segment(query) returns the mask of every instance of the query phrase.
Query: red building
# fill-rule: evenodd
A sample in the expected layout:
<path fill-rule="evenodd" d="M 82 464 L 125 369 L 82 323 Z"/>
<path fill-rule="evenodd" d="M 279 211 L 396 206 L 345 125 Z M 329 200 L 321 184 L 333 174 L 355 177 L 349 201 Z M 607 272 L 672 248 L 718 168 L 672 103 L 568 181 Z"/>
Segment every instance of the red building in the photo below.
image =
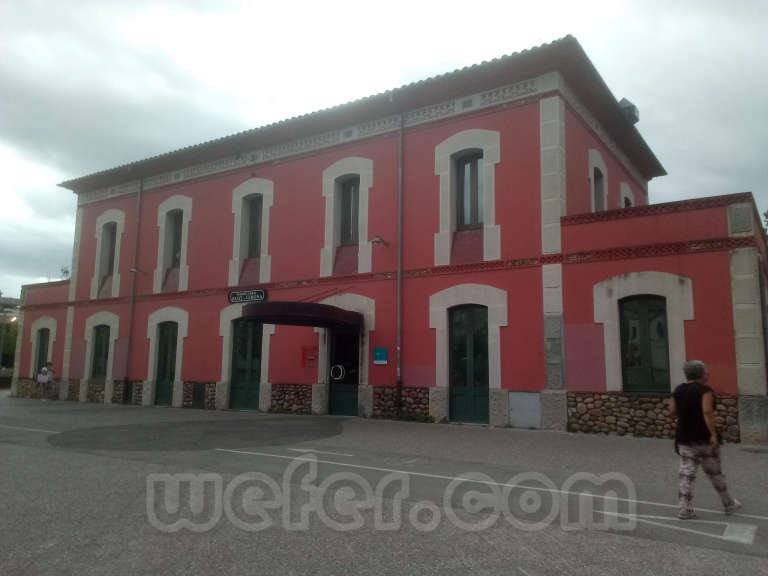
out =
<path fill-rule="evenodd" d="M 489 423 L 493 425 L 666 436 L 673 426 L 662 406 L 688 357 L 706 361 L 718 396 L 719 422 L 730 439 L 768 440 L 765 356 L 765 237 L 752 195 L 748 193 L 648 206 L 647 181 L 666 173 L 636 129 L 637 109 L 628 101 L 617 102 L 573 37 L 323 111 L 172 152 L 62 183 L 79 196 L 71 280 L 25 287 L 13 394 L 39 395 L 32 377 L 47 359 L 61 378 L 61 400 L 351 414 Z"/>

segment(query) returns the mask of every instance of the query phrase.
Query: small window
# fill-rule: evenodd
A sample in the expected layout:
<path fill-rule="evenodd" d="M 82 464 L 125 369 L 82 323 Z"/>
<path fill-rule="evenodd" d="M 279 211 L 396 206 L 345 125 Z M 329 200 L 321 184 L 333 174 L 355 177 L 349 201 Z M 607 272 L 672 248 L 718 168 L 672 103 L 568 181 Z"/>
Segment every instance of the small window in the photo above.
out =
<path fill-rule="evenodd" d="M 605 202 L 604 177 L 602 171 L 598 168 L 593 168 L 593 188 L 594 212 L 604 211 L 606 209 Z"/>
<path fill-rule="evenodd" d="M 341 182 L 340 187 L 341 217 L 341 228 L 340 243 L 343 245 L 358 245 L 358 239 L 359 196 L 359 189 L 360 181 L 358 177 L 347 179 Z"/>
<path fill-rule="evenodd" d="M 628 208 L 632 207 L 632 202 L 630 198 L 626 197 L 624 197 L 623 202 L 623 206 L 624 208 Z"/>
<path fill-rule="evenodd" d="M 481 227 L 483 223 L 483 185 L 482 162 L 482 153 L 475 153 L 468 155 L 464 155 L 455 160 L 457 211 L 457 230 Z"/>
<path fill-rule="evenodd" d="M 665 298 L 657 296 L 638 296 L 622 299 L 619 303 L 620 312 L 622 369 L 624 390 L 631 392 L 668 392 L 670 388 L 668 330 Z"/>
<path fill-rule="evenodd" d="M 262 206 L 262 197 L 259 193 L 245 198 L 244 203 L 245 214 L 247 225 L 247 235 L 248 241 L 247 258 L 260 258 L 261 232 Z"/>
<path fill-rule="evenodd" d="M 36 371 L 39 373 L 42 367 L 45 366 L 48 360 L 48 353 L 50 337 L 50 330 L 47 328 L 42 328 L 38 330 L 37 337 Z"/>
<path fill-rule="evenodd" d="M 183 213 L 181 210 L 172 210 L 167 213 L 166 236 L 167 268 L 177 268 L 180 266 L 181 256 L 182 223 Z"/>
<path fill-rule="evenodd" d="M 102 379 L 106 378 L 109 349 L 110 327 L 106 325 L 98 325 L 93 328 L 93 354 L 92 361 L 91 378 L 96 379 Z"/>
<path fill-rule="evenodd" d="M 111 277 L 114 273 L 117 226 L 117 222 L 108 222 L 103 227 L 100 261 L 99 284 L 101 286 L 106 278 Z"/>

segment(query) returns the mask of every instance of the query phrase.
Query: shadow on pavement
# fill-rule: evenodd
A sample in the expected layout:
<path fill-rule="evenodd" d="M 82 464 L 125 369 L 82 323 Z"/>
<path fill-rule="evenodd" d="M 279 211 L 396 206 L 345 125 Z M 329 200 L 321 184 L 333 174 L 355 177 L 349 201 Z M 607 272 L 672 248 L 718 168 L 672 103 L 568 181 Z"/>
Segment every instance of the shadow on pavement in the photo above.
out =
<path fill-rule="evenodd" d="M 164 451 L 207 450 L 218 448 L 230 448 L 246 446 L 272 446 L 311 441 L 338 435 L 342 432 L 342 419 L 285 417 L 287 418 L 267 418 L 219 421 L 194 421 L 166 423 L 155 423 L 87 428 L 64 432 L 48 437 L 48 442 L 52 445 L 63 448 L 95 450 L 142 451 Z"/>

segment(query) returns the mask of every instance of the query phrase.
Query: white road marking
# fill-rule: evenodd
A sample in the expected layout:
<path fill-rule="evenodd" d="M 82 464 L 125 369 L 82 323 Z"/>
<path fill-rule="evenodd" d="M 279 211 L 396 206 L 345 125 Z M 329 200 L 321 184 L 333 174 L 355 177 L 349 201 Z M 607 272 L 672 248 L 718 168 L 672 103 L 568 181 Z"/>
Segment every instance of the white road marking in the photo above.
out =
<path fill-rule="evenodd" d="M 713 521 L 705 520 L 683 520 L 672 517 L 645 515 L 631 515 L 607 512 L 596 510 L 596 512 L 606 515 L 619 517 L 623 518 L 634 519 L 639 522 L 675 530 L 746 545 L 753 545 L 757 529 L 757 525 Z M 722 534 L 715 534 L 705 531 L 697 530 L 680 525 L 663 523 L 652 519 L 683 522 L 687 525 L 694 523 L 720 525 L 724 525 L 725 528 Z"/>
<path fill-rule="evenodd" d="M 0 428 L 19 430 L 26 431 L 43 433 L 50 434 L 57 434 L 61 432 L 57 431 L 40 429 L 21 427 L 5 425 L 0 425 Z"/>
<path fill-rule="evenodd" d="M 465 482 L 511 488 L 521 488 L 543 492 L 580 496 L 585 495 L 606 500 L 610 500 L 677 509 L 676 505 L 644 500 L 624 498 L 556 489 L 552 489 L 522 484 L 512 484 L 500 482 L 476 480 L 451 476 L 365 465 L 316 459 L 312 459 L 318 463 L 391 473 L 399 473 L 407 475 L 453 481 Z M 218 448 L 214 451 L 236 454 L 259 456 L 281 459 L 296 460 L 311 460 L 303 457 L 261 452 Z M 768 516 L 744 514 L 734 514 L 730 516 L 768 521 Z M 700 508 L 696 508 L 697 511 L 723 515 L 723 510 L 716 510 Z"/>
<path fill-rule="evenodd" d="M 305 453 L 324 454 L 337 456 L 348 457 L 354 457 L 354 454 L 338 453 L 334 452 L 322 451 L 310 448 L 288 448 L 287 450 L 301 453 Z"/>

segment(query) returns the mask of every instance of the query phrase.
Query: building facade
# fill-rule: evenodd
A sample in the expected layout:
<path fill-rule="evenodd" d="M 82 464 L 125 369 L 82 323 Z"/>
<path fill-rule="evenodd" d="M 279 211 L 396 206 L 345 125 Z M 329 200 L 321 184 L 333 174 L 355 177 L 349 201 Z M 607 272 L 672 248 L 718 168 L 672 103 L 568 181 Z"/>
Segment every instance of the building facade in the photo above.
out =
<path fill-rule="evenodd" d="M 39 395 L 32 378 L 42 361 L 51 361 L 62 383 L 56 394 L 60 399 L 216 409 L 250 409 L 486 423 L 493 425 L 668 436 L 673 426 L 662 407 L 674 385 L 681 381 L 683 359 L 696 357 L 708 362 L 724 435 L 733 440 L 768 440 L 765 356 L 765 236 L 751 193 L 648 206 L 647 181 L 666 173 L 634 126 L 638 114 L 630 103 L 616 101 L 576 41 L 567 39 L 334 108 L 79 178 L 62 184 L 79 196 L 70 281 L 24 287 L 13 394 Z"/>

